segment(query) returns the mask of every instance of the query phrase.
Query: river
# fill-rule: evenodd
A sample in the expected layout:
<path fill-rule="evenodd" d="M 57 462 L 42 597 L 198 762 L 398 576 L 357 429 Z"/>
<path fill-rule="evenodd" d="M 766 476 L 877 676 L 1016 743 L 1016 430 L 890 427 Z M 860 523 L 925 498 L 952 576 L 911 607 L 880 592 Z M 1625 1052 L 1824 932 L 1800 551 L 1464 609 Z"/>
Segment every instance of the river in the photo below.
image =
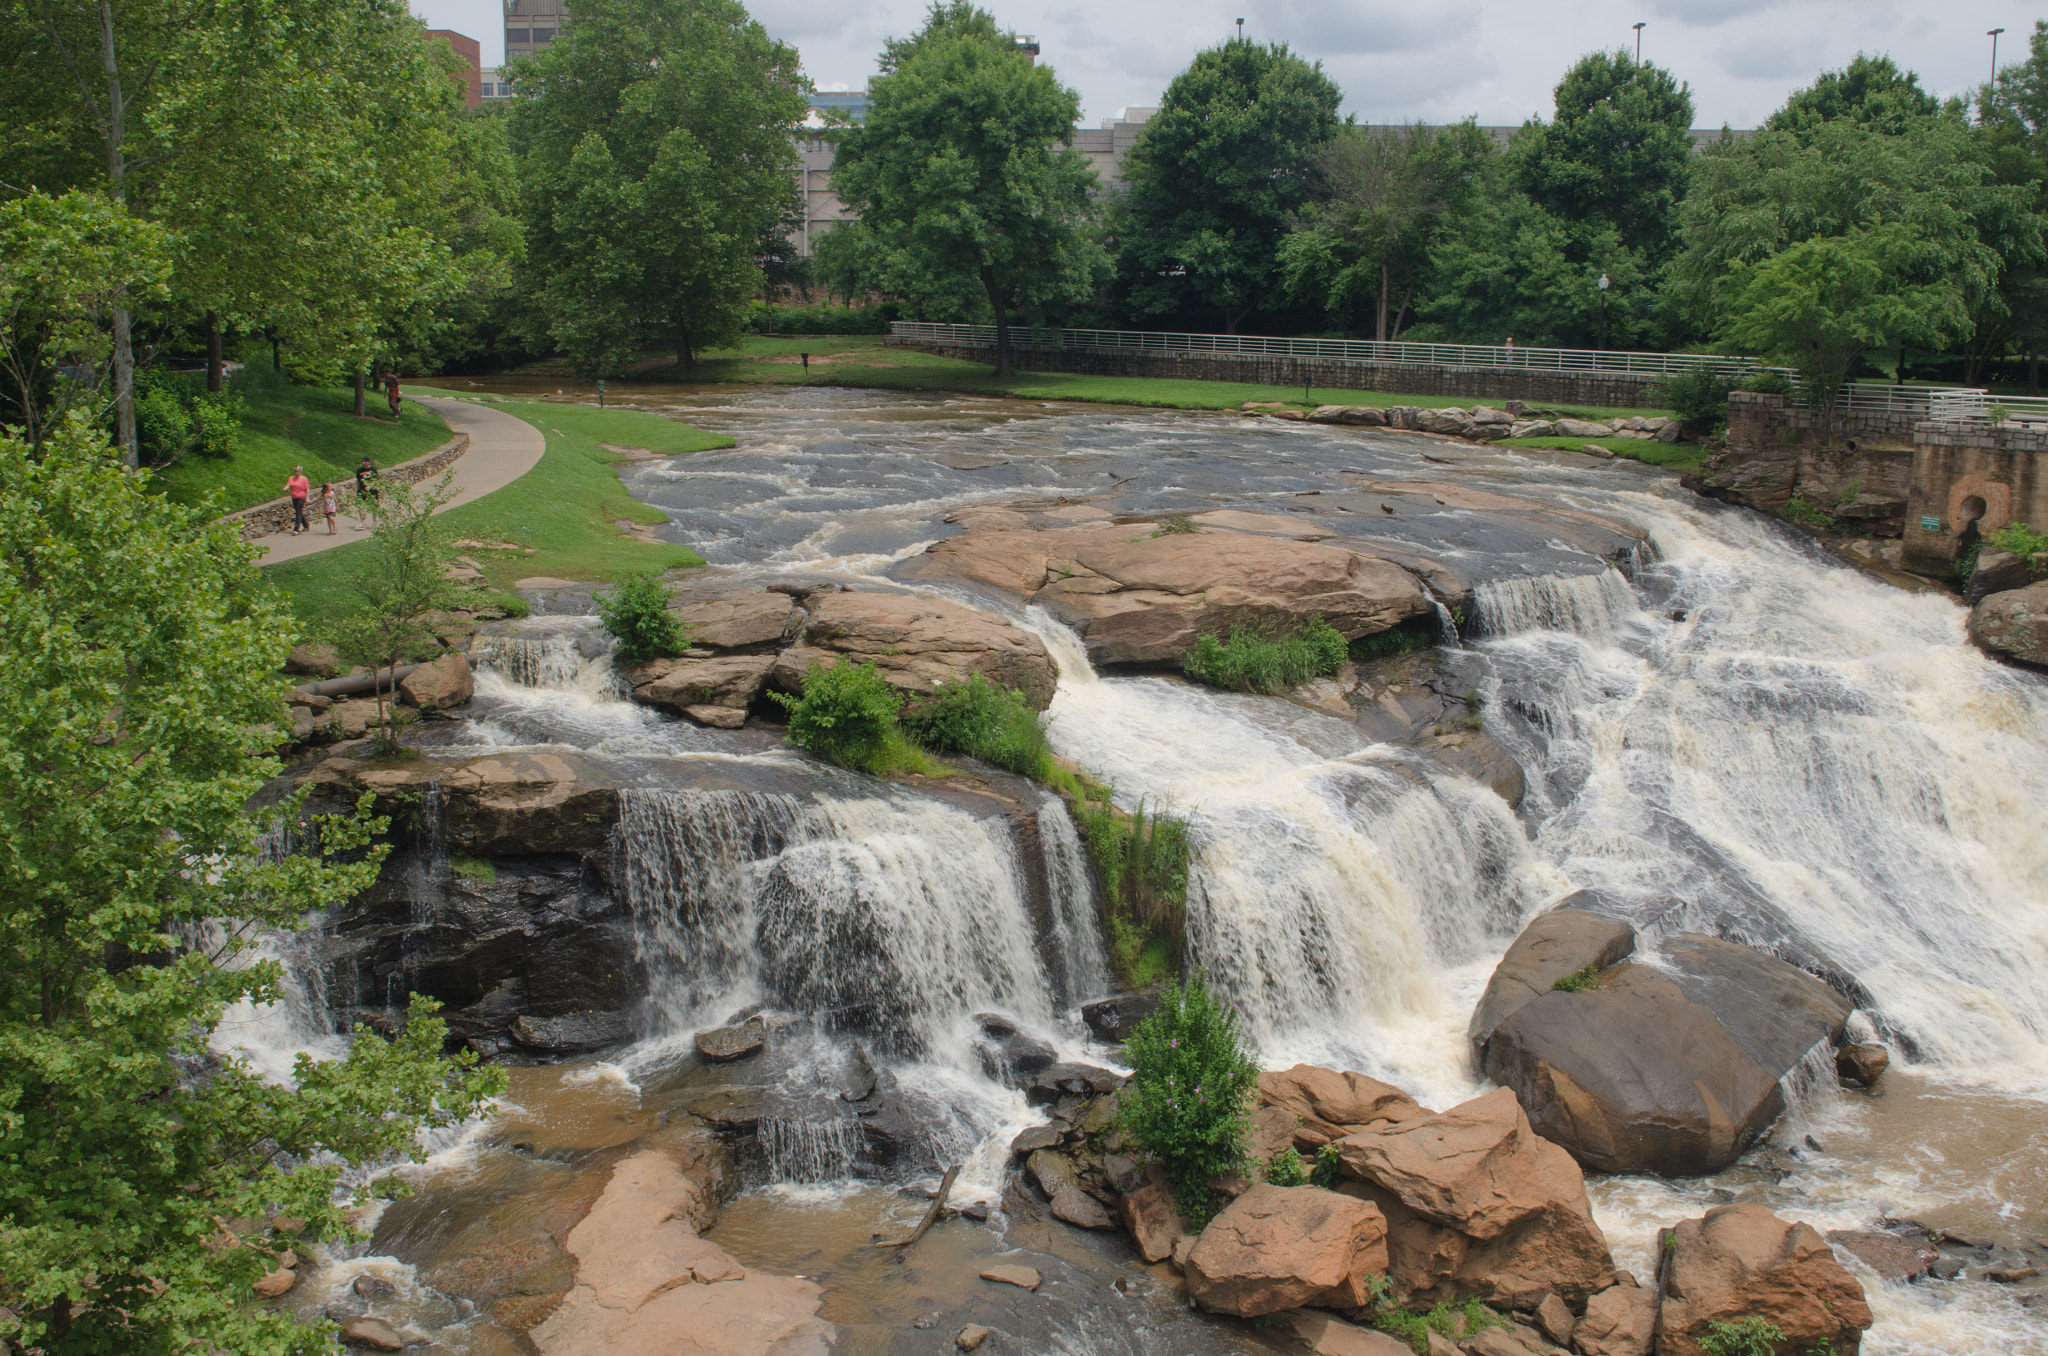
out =
<path fill-rule="evenodd" d="M 1060 668 L 1050 739 L 1120 794 L 1188 817 L 1196 846 L 1188 907 L 1189 960 L 1242 1008 L 1269 1067 L 1305 1061 L 1369 1071 L 1442 1108 L 1476 1093 L 1463 1027 L 1495 961 L 1526 919 L 1575 889 L 1594 888 L 1629 912 L 1647 936 L 1692 929 L 1828 959 L 1871 996 L 1855 1021 L 1893 1048 L 1879 1094 L 1806 1086 L 1771 1141 L 1708 1180 L 1591 1179 L 1618 1263 L 1649 1276 L 1656 1228 L 1738 1196 L 1829 1230 L 1905 1216 L 2022 1245 L 2048 1232 L 2048 682 L 1988 661 L 1965 640 L 1960 605 L 1858 573 L 1784 525 L 1695 498 L 1652 467 L 1210 414 L 822 389 L 612 387 L 609 397 L 733 435 L 736 448 L 629 466 L 628 489 L 672 515 L 659 535 L 691 545 L 734 581 L 814 577 L 887 589 L 961 509 L 1020 500 L 1094 500 L 1130 516 L 1338 505 L 1365 485 L 1422 479 L 1542 499 L 1631 523 L 1645 545 L 1615 560 L 1516 516 L 1440 508 L 1323 516 L 1344 534 L 1445 559 L 1475 584 L 1472 616 L 1427 662 L 1440 682 L 1465 690 L 1529 777 L 1519 812 L 1476 783 L 1427 766 L 1362 723 L 1282 700 L 1215 693 L 1170 676 L 1098 674 L 1075 633 L 1037 609 L 953 587 L 946 596 L 1006 614 L 1044 639 Z M 1006 1142 L 1032 1114 L 975 1063 L 971 1014 L 998 1008 L 1074 1056 L 1099 1059 L 1073 1009 L 1108 982 L 1078 841 L 1050 833 L 1039 850 L 1060 918 L 1055 946 L 1034 946 L 1017 846 L 946 803 L 819 769 L 762 731 L 697 730 L 616 699 L 605 666 L 557 643 L 551 662 L 483 672 L 475 715 L 451 749 L 571 747 L 639 768 L 623 821 L 628 897 L 658 989 L 640 1044 L 601 1067 L 519 1069 L 506 1119 L 444 1147 L 419 1180 L 444 1214 L 520 1191 L 538 1140 L 583 1148 L 659 1119 L 694 1095 L 688 1033 L 754 1001 L 825 1011 L 883 971 L 903 1038 L 890 1066 L 939 1111 L 934 1135 L 996 1212 L 985 1240 L 912 1268 L 880 1268 L 863 1244 L 919 1206 L 850 1171 L 856 1153 L 793 1102 L 768 1134 L 764 1169 L 711 1233 L 745 1263 L 821 1276 L 828 1318 L 852 1333 L 900 1333 L 926 1310 L 967 1313 L 975 1261 L 1024 1249 L 1082 1277 L 1100 1302 L 1045 1306 L 1042 1349 L 1082 1352 L 1252 1351 L 1267 1339 L 1178 1309 L 1168 1279 L 1121 1263 L 1111 1244 L 1001 1211 Z M 2048 1310 L 1984 1280 L 1889 1286 L 1862 1272 L 1878 1320 L 1866 1353 L 2048 1353 Z M 501 1350 L 476 1314 L 443 1307 L 413 1278 L 418 1323 L 457 1347 Z M 421 1227 L 322 1273 L 340 1279 L 371 1266 L 403 1272 L 450 1232 Z M 722 760 L 759 789 L 715 793 L 663 786 L 666 760 Z M 823 1036 L 782 1055 L 791 1088 L 829 1088 L 840 1048 Z M 240 1042 L 254 1051 L 313 1041 L 250 1013 Z M 857 935 L 817 923 L 858 917 Z"/>

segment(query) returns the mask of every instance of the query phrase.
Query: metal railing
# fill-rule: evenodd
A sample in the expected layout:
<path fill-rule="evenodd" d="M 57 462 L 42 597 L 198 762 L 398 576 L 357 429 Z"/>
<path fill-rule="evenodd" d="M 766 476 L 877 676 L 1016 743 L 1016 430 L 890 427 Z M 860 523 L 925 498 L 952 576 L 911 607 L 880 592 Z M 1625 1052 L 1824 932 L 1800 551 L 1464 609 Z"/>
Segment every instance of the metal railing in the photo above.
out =
<path fill-rule="evenodd" d="M 1935 390 L 1926 417 L 1928 421 L 1946 423 L 1987 423 L 2048 424 L 2048 397 L 1996 396 L 1979 389 Z M 2002 416 L 1995 421 L 1994 414 Z"/>
<path fill-rule="evenodd" d="M 1011 327 L 1011 343 L 1016 350 L 1061 350 L 1125 353 L 1297 357 L 1409 366 L 1475 369 L 1506 369 L 1579 373 L 1663 375 L 1705 369 L 1733 378 L 1764 370 L 1756 358 L 1732 355 L 1686 354 L 1361 340 L 1307 339 L 1169 332 Z M 893 321 L 891 338 L 936 343 L 993 346 L 997 327 L 985 324 L 952 324 Z"/>

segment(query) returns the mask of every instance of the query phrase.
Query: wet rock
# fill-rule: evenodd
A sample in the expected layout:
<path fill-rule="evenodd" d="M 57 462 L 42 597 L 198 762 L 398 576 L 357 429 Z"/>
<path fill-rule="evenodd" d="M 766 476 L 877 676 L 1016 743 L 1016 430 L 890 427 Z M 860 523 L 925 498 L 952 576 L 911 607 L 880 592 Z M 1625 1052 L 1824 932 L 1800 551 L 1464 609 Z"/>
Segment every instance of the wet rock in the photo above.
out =
<path fill-rule="evenodd" d="M 1556 982 L 1591 965 L 1603 971 L 1633 953 L 1636 945 L 1635 929 L 1629 923 L 1574 905 L 1596 903 L 1597 899 L 1582 891 L 1532 921 L 1513 942 L 1496 967 L 1470 1021 L 1468 1032 L 1477 1061 L 1484 1062 L 1486 1045 L 1498 1025 L 1537 997 L 1551 992 Z"/>
<path fill-rule="evenodd" d="M 1836 1071 L 1839 1077 L 1866 1087 L 1872 1087 L 1889 1066 L 1889 1052 L 1884 1045 L 1873 1043 L 1854 1043 L 1842 1046 L 1835 1054 Z"/>
<path fill-rule="evenodd" d="M 1149 1182 L 1125 1197 L 1122 1207 L 1124 1224 L 1139 1252 L 1149 1264 L 1172 1257 L 1177 1242 L 1187 1231 L 1185 1222 L 1177 1211 L 1171 1189 L 1163 1182 Z"/>
<path fill-rule="evenodd" d="M 1058 1062 L 1058 1053 L 1051 1044 L 1026 1035 L 1012 1027 L 999 1032 L 990 1030 L 988 1023 L 984 1022 L 984 1038 L 975 1042 L 976 1053 L 985 1075 L 1010 1087 L 1020 1087 L 1029 1076 Z"/>
<path fill-rule="evenodd" d="M 1054 1217 L 1075 1226 L 1095 1230 L 1116 1229 L 1117 1222 L 1100 1203 L 1082 1189 L 1074 1163 L 1064 1155 L 1048 1150 L 1037 1150 L 1028 1157 L 1025 1167 L 1048 1198 Z"/>
<path fill-rule="evenodd" d="M 1759 1315 L 1777 1327 L 1791 1350 L 1806 1351 L 1824 1343 L 1841 1356 L 1854 1356 L 1873 1318 L 1860 1283 L 1838 1262 L 1820 1234 L 1806 1224 L 1783 1220 L 1758 1204 L 1738 1203 L 1709 1209 L 1703 1218 L 1683 1221 L 1662 1238 L 1656 1347 L 1659 1356 L 1701 1356 L 1701 1342 L 1715 1324 Z"/>
<path fill-rule="evenodd" d="M 1447 766 L 1490 788 L 1513 808 L 1518 808 L 1526 792 L 1526 775 L 1517 761 L 1498 743 L 1481 732 L 1461 730 L 1444 734 L 1427 736 L 1417 742 L 1416 746 Z"/>
<path fill-rule="evenodd" d="M 628 1013 L 591 1011 L 562 1016 L 541 1018 L 521 1016 L 512 1025 L 512 1035 L 523 1047 L 551 1055 L 586 1053 L 629 1041 L 633 1033 Z"/>
<path fill-rule="evenodd" d="M 1054 1102 L 1064 1095 L 1106 1094 L 1114 1092 L 1123 1086 L 1125 1079 L 1112 1071 L 1091 1065 L 1061 1062 L 1050 1065 L 1033 1073 L 1023 1086 L 1027 1102 L 1033 1105 L 1043 1105 Z"/>
<path fill-rule="evenodd" d="M 756 1020 L 699 1032 L 695 1035 L 695 1045 L 700 1055 L 715 1063 L 731 1062 L 759 1054 L 766 1046 L 766 1029 L 764 1024 Z"/>
<path fill-rule="evenodd" d="M 252 1283 L 253 1292 L 260 1298 L 271 1299 L 281 1296 L 293 1288 L 297 1279 L 296 1273 L 288 1266 L 280 1266 Z"/>
<path fill-rule="evenodd" d="M 775 664 L 774 682 L 779 691 L 801 692 L 804 674 L 813 662 L 829 667 L 841 656 L 874 663 L 893 685 L 912 695 L 930 695 L 935 684 L 958 683 L 977 673 L 1003 687 L 1021 690 L 1034 710 L 1046 709 L 1057 682 L 1057 670 L 1042 641 L 998 615 L 942 600 L 875 592 L 850 592 L 814 598 L 802 644 L 784 652 Z"/>
<path fill-rule="evenodd" d="M 1039 1288 L 1042 1278 L 1037 1270 L 1029 1267 L 1009 1265 L 987 1267 L 979 1272 L 981 1279 L 1016 1286 L 1033 1291 Z"/>
<path fill-rule="evenodd" d="M 692 644 L 723 649 L 780 643 L 801 623 L 802 614 L 788 595 L 760 589 L 708 596 L 685 595 L 675 611 L 691 628 L 689 638 Z"/>
<path fill-rule="evenodd" d="M 1312 1310 L 1300 1310 L 1288 1316 L 1294 1332 L 1317 1356 L 1413 1356 L 1406 1344 L 1383 1333 L 1344 1321 L 1332 1315 Z"/>
<path fill-rule="evenodd" d="M 934 1168 L 937 1163 L 937 1146 L 933 1137 L 933 1127 L 944 1123 L 944 1113 L 921 1094 L 900 1086 L 878 1091 L 856 1110 L 869 1159 L 878 1167 L 902 1172 Z"/>
<path fill-rule="evenodd" d="M 738 712 L 742 717 L 758 696 L 776 663 L 774 655 L 760 654 L 695 659 L 684 657 L 647 660 L 618 670 L 620 678 L 630 685 L 632 700 L 640 704 L 688 714 L 694 708 Z"/>
<path fill-rule="evenodd" d="M 367 1274 L 361 1274 L 356 1277 L 351 1286 L 352 1292 L 361 1298 L 374 1302 L 392 1299 L 397 1295 L 397 1288 L 390 1282 L 381 1278 Z"/>
<path fill-rule="evenodd" d="M 955 1345 L 959 1350 L 969 1352 L 978 1350 L 988 1338 L 990 1331 L 986 1327 L 971 1324 L 962 1328 L 955 1338 Z"/>
<path fill-rule="evenodd" d="M 1011 1148 L 1013 1156 L 1026 1156 L 1041 1150 L 1056 1149 L 1064 1141 L 1065 1133 L 1061 1128 L 1053 1126 L 1035 1126 L 1020 1132 L 1013 1140 Z"/>
<path fill-rule="evenodd" d="M 1630 1285 L 1615 1285 L 1589 1298 L 1584 1314 L 1573 1330 L 1573 1340 L 1582 1356 L 1648 1356 L 1654 1339 L 1657 1304 L 1655 1292 Z"/>
<path fill-rule="evenodd" d="M 617 783 L 599 763 L 574 752 L 552 751 L 529 754 L 491 754 L 460 762 L 413 763 L 395 767 L 365 763 L 342 756 L 328 759 L 300 778 L 298 784 L 345 794 L 368 791 L 377 796 L 376 812 L 411 819 L 431 788 L 438 795 L 443 836 L 450 850 L 487 856 L 587 851 L 605 846 L 618 815 Z"/>
<path fill-rule="evenodd" d="M 474 679 L 467 657 L 459 652 L 451 652 L 416 668 L 399 682 L 399 691 L 404 701 L 423 711 L 443 711 L 468 703 L 474 695 Z"/>
<path fill-rule="evenodd" d="M 1848 1252 L 1869 1266 L 1882 1278 L 1889 1281 L 1912 1281 L 1926 1276 L 1939 1256 L 1937 1252 L 1891 1233 L 1873 1230 L 1837 1230 L 1826 1233 L 1827 1242 Z"/>
<path fill-rule="evenodd" d="M 389 1324 L 380 1319 L 367 1316 L 338 1317 L 341 1341 L 348 1346 L 377 1351 L 392 1352 L 404 1349 L 406 1342 L 399 1332 Z"/>
<path fill-rule="evenodd" d="M 1261 1111 L 1276 1111 L 1281 1122 L 1291 1117 L 1293 1143 L 1297 1149 L 1309 1151 L 1377 1122 L 1397 1123 L 1420 1118 L 1429 1114 L 1402 1090 L 1356 1072 L 1340 1072 L 1309 1065 L 1296 1065 L 1289 1069 L 1260 1074 L 1257 1085 L 1257 1103 Z"/>
<path fill-rule="evenodd" d="M 2048 666 L 2048 579 L 2027 587 L 1990 594 L 1977 603 L 1970 616 L 1968 628 L 1971 639 L 1983 649 L 2037 666 Z"/>
<path fill-rule="evenodd" d="M 1680 933 L 1662 943 L 1663 969 L 1627 961 L 1602 973 L 1592 989 L 1540 993 L 1495 1027 L 1484 1046 L 1484 1073 L 1519 1096 L 1541 1134 L 1568 1149 L 1583 1165 L 1599 1171 L 1685 1176 L 1709 1174 L 1727 1166 L 1763 1135 L 1785 1107 L 1779 1080 L 1819 1042 L 1838 1040 L 1852 1004 L 1805 971 L 1757 951 L 1709 937 Z"/>
<path fill-rule="evenodd" d="M 1964 595 L 1973 604 L 1992 594 L 2026 588 L 2036 577 L 2029 561 L 1988 545 L 1981 549 Z"/>
<path fill-rule="evenodd" d="M 1387 1271 L 1386 1224 L 1379 1210 L 1369 1203 L 1313 1187 L 1284 1188 L 1262 1183 L 1243 1192 L 1209 1224 L 1188 1256 L 1186 1271 L 1190 1297 L 1203 1308 L 1250 1318 L 1304 1306 L 1355 1308 L 1367 1302 L 1367 1278 Z"/>
<path fill-rule="evenodd" d="M 1936 1279 L 1946 1281 L 1954 1280 L 1963 1274 L 1968 1265 L 1962 1260 L 1955 1258 L 1940 1258 L 1930 1268 L 1930 1274 Z"/>
<path fill-rule="evenodd" d="M 1123 994 L 1093 1001 L 1082 1006 L 1083 1021 L 1097 1038 L 1106 1042 L 1120 1043 L 1127 1038 L 1130 1030 L 1156 1010 L 1159 1002 L 1156 991 L 1141 993 Z"/>
<path fill-rule="evenodd" d="M 2039 1277 L 2041 1273 L 2038 1268 L 2031 1266 L 1986 1269 L 1983 1273 L 1984 1279 L 1998 1284 L 2014 1284 Z"/>

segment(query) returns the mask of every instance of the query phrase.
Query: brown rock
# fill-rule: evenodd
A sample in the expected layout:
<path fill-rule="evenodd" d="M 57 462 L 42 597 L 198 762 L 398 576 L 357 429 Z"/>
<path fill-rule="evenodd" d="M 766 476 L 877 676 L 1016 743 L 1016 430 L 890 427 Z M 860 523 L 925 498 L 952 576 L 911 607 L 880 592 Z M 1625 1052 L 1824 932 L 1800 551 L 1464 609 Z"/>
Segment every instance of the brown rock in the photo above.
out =
<path fill-rule="evenodd" d="M 1970 638 L 1982 648 L 2035 666 L 2048 666 L 2048 579 L 2023 588 L 1990 594 L 1977 603 L 1970 616 L 1968 627 Z"/>
<path fill-rule="evenodd" d="M 360 738 L 371 728 L 382 724 L 385 718 L 377 702 L 371 698 L 351 698 L 335 701 L 316 724 L 321 730 L 333 733 L 344 739 Z"/>
<path fill-rule="evenodd" d="M 1654 1336 L 1657 1304 L 1655 1293 L 1632 1285 L 1617 1285 L 1592 1296 L 1573 1332 L 1573 1339 L 1583 1356 L 1648 1356 Z"/>
<path fill-rule="evenodd" d="M 278 1297 L 290 1291 L 296 1282 L 296 1273 L 288 1266 L 280 1266 L 257 1280 L 253 1285 L 254 1293 L 261 1298 L 269 1299 Z"/>
<path fill-rule="evenodd" d="M 398 682 L 402 700 L 424 711 L 446 710 L 469 702 L 474 694 L 474 679 L 466 656 L 459 652 L 450 652 L 429 663 L 420 666 Z"/>
<path fill-rule="evenodd" d="M 1585 438 L 1604 437 L 1610 436 L 1614 431 L 1613 425 L 1569 418 L 1564 418 L 1555 421 L 1556 436 Z"/>
<path fill-rule="evenodd" d="M 1530 1347 L 1522 1341 L 1512 1329 L 1490 1327 L 1459 1344 L 1459 1349 L 1467 1356 L 1535 1356 Z"/>
<path fill-rule="evenodd" d="M 341 668 L 338 652 L 334 646 L 327 644 L 303 643 L 289 650 L 284 663 L 284 672 L 320 679 L 332 678 L 339 675 Z"/>
<path fill-rule="evenodd" d="M 1016 1286 L 1033 1291 L 1039 1288 L 1042 1278 L 1036 1269 L 1021 1266 L 1001 1265 L 982 1269 L 979 1274 L 982 1279 Z"/>
<path fill-rule="evenodd" d="M 617 785 L 601 765 L 570 751 L 527 754 L 494 754 L 462 762 L 379 767 L 339 758 L 327 760 L 301 781 L 373 792 L 378 798 L 378 814 L 393 813 L 432 783 L 439 783 L 444 837 L 450 849 L 484 855 L 590 850 L 605 845 L 618 815 Z"/>
<path fill-rule="evenodd" d="M 1889 1052 L 1883 1045 L 1875 1043 L 1851 1043 L 1836 1050 L 1835 1060 L 1838 1077 L 1866 1086 L 1873 1086 L 1889 1065 Z"/>
<path fill-rule="evenodd" d="M 1185 1272 L 1189 1258 L 1195 1245 L 1199 1242 L 1199 1234 L 1184 1234 L 1174 1241 L 1171 1259 L 1172 1265 L 1178 1270 Z"/>
<path fill-rule="evenodd" d="M 1459 730 L 1450 733 L 1426 736 L 1416 742 L 1416 746 L 1450 768 L 1487 786 L 1515 809 L 1519 806 L 1526 792 L 1526 775 L 1517 761 L 1496 741 L 1479 731 Z"/>
<path fill-rule="evenodd" d="M 1170 1190 L 1164 1183 L 1149 1183 L 1123 1199 L 1122 1208 L 1125 1225 L 1140 1253 L 1148 1263 L 1156 1263 L 1172 1256 L 1178 1239 L 1186 1233 L 1186 1225 L 1177 1210 Z"/>
<path fill-rule="evenodd" d="M 1461 1356 L 1460 1350 L 1456 1343 L 1442 1333 L 1432 1328 L 1426 1330 L 1425 1336 L 1426 1344 L 1424 1356 Z"/>
<path fill-rule="evenodd" d="M 694 1042 L 699 1052 L 705 1059 L 717 1063 L 731 1062 L 760 1053 L 765 1047 L 766 1027 L 759 1020 L 697 1032 Z"/>
<path fill-rule="evenodd" d="M 1421 1118 L 1429 1114 L 1403 1091 L 1366 1075 L 1299 1064 L 1283 1071 L 1261 1073 L 1258 1080 L 1258 1103 L 1262 1109 L 1273 1109 L 1298 1117 L 1293 1137 L 1296 1148 L 1309 1151 L 1365 1126 L 1381 1122 L 1397 1123 Z"/>
<path fill-rule="evenodd" d="M 745 725 L 747 714 L 744 710 L 717 706 L 691 705 L 682 708 L 683 714 L 698 724 L 714 728 L 737 729 Z"/>
<path fill-rule="evenodd" d="M 1570 1310 L 1558 1296 L 1551 1294 L 1544 1297 L 1533 1313 L 1536 1326 L 1548 1340 L 1559 1346 L 1570 1345 L 1575 1327 L 1575 1320 Z"/>
<path fill-rule="evenodd" d="M 744 592 L 685 599 L 675 610 L 690 627 L 689 640 L 694 645 L 727 648 L 778 643 L 786 637 L 801 617 L 790 596 L 759 589 Z"/>
<path fill-rule="evenodd" d="M 344 1344 L 369 1350 L 390 1352 L 403 1350 L 406 1341 L 394 1327 L 375 1317 L 359 1316 L 338 1318 L 341 1339 Z"/>
<path fill-rule="evenodd" d="M 803 643 L 783 653 L 775 666 L 774 681 L 779 690 L 800 693 L 804 674 L 814 661 L 828 667 L 843 655 L 858 661 L 871 661 L 897 687 L 912 695 L 929 695 L 937 684 L 959 682 L 977 673 L 1005 688 L 1021 690 L 1034 710 L 1043 710 L 1050 703 L 1058 671 L 1040 639 L 998 616 L 948 601 L 874 592 L 824 594 L 813 599 Z"/>
<path fill-rule="evenodd" d="M 1714 1324 L 1760 1315 L 1781 1330 L 1791 1350 L 1805 1351 L 1826 1341 L 1838 1356 L 1857 1356 L 1863 1331 L 1874 1322 L 1861 1285 L 1842 1267 L 1818 1232 L 1805 1224 L 1782 1220 L 1760 1205 L 1740 1202 L 1709 1209 L 1703 1218 L 1683 1221 L 1668 1233 L 1660 1267 L 1656 1344 L 1657 1356 L 1700 1356 L 1700 1342 Z"/>
<path fill-rule="evenodd" d="M 732 655 L 703 659 L 679 658 L 650 660 L 619 670 L 620 675 L 631 687 L 632 699 L 640 704 L 680 711 L 699 707 L 720 708 L 740 712 L 742 720 L 775 666 L 776 656 L 764 655 Z"/>
<path fill-rule="evenodd" d="M 2029 1266 L 1988 1269 L 1983 1273 L 1984 1279 L 2001 1284 L 2013 1284 L 2037 1278 L 2041 1273 L 2037 1267 Z"/>
<path fill-rule="evenodd" d="M 1635 930 L 1629 923 L 1571 906 L 1582 895 L 1574 895 L 1562 906 L 1538 916 L 1524 929 L 1499 962 L 1475 1010 L 1467 1031 L 1477 1057 L 1483 1061 L 1486 1043 L 1499 1024 L 1528 1003 L 1549 992 L 1557 981 L 1591 964 L 1605 970 L 1635 951 Z"/>
<path fill-rule="evenodd" d="M 1186 1272 L 1190 1297 L 1204 1308 L 1251 1318 L 1305 1305 L 1356 1309 L 1368 1299 L 1367 1277 L 1386 1272 L 1385 1220 L 1371 1203 L 1312 1187 L 1282 1188 L 1263 1183 L 1246 1190 L 1210 1223 L 1188 1256 Z"/>
<path fill-rule="evenodd" d="M 1827 1242 L 1857 1257 L 1886 1280 L 1907 1281 L 1916 1280 L 1927 1275 L 1939 1255 L 1933 1248 L 1919 1245 L 1891 1233 L 1875 1230 L 1837 1230 L 1826 1233 Z"/>
<path fill-rule="evenodd" d="M 970 1324 L 962 1328 L 955 1338 L 955 1345 L 959 1350 L 971 1352 L 979 1349 L 990 1335 L 990 1330 L 983 1326 Z"/>
<path fill-rule="evenodd" d="M 1387 421 L 1383 410 L 1370 406 L 1324 405 L 1314 409 L 1308 417 L 1314 422 L 1360 426 L 1384 426 Z"/>
<path fill-rule="evenodd" d="M 1383 1333 L 1346 1322 L 1331 1315 L 1314 1310 L 1298 1310 L 1289 1316 L 1295 1334 L 1318 1356 L 1413 1356 L 1406 1344 Z"/>

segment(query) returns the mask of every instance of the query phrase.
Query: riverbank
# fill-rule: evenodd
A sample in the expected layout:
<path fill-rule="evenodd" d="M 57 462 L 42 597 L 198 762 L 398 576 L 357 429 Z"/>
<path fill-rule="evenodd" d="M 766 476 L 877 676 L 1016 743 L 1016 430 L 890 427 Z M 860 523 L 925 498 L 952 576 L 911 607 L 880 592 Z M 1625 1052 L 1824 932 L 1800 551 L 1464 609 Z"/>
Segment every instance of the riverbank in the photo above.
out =
<path fill-rule="evenodd" d="M 651 535 L 669 516 L 628 494 L 617 468 L 651 457 L 665 457 L 732 446 L 732 439 L 651 413 L 546 402 L 536 399 L 491 397 L 488 405 L 536 426 L 547 441 L 540 462 L 515 481 L 470 504 L 451 509 L 442 519 L 456 539 L 482 544 L 461 548 L 480 574 L 479 586 L 492 594 L 511 594 L 519 580 L 538 577 L 606 584 L 627 573 L 699 566 L 704 559 L 686 546 Z M 309 634 L 317 635 L 346 613 L 352 603 L 349 579 L 367 553 L 367 543 L 353 543 L 305 559 L 281 563 L 265 572 L 274 585 L 292 595 L 294 612 Z M 420 394 L 472 397 L 469 393 L 421 388 Z"/>

